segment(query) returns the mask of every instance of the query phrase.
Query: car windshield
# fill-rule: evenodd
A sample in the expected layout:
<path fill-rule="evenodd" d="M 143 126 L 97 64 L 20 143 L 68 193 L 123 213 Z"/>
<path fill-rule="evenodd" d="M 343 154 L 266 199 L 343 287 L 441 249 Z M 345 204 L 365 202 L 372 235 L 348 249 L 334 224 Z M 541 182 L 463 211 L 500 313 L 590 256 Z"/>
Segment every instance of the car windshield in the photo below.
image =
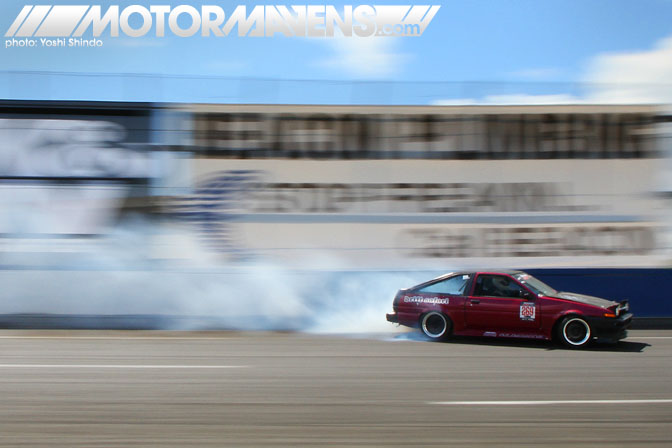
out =
<path fill-rule="evenodd" d="M 534 291 L 537 294 L 546 296 L 553 295 L 557 294 L 557 291 L 553 288 L 532 276 L 525 273 L 515 274 L 514 276 L 518 281 Z"/>

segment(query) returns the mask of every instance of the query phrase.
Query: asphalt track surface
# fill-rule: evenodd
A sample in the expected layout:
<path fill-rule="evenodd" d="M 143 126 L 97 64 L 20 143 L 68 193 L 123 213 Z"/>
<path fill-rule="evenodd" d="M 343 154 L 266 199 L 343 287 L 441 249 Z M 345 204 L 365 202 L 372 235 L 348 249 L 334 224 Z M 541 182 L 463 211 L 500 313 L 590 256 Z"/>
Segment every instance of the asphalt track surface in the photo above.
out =
<path fill-rule="evenodd" d="M 398 334 L 345 337 L 274 333 L 217 333 L 0 331 L 0 444 L 4 446 L 171 447 L 198 446 L 512 446 L 593 446 L 670 447 L 672 438 L 672 331 L 640 331 L 615 346 L 601 346 L 579 351 L 566 350 L 547 343 L 468 339 L 445 343 L 423 342 L 408 334 Z"/>

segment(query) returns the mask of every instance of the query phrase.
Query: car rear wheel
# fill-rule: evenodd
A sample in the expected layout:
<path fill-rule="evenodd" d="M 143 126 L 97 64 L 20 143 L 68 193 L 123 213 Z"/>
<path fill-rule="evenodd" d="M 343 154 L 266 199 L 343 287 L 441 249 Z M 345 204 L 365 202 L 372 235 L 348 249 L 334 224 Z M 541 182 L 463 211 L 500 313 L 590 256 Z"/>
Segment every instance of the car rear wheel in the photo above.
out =
<path fill-rule="evenodd" d="M 569 347 L 575 348 L 584 347 L 590 343 L 592 334 L 590 326 L 583 318 L 576 316 L 568 316 L 561 321 L 558 327 L 558 335 L 563 344 Z"/>
<path fill-rule="evenodd" d="M 449 318 L 440 312 L 433 311 L 423 315 L 420 321 L 420 328 L 424 335 L 431 340 L 438 341 L 446 340 L 450 335 L 452 324 Z"/>

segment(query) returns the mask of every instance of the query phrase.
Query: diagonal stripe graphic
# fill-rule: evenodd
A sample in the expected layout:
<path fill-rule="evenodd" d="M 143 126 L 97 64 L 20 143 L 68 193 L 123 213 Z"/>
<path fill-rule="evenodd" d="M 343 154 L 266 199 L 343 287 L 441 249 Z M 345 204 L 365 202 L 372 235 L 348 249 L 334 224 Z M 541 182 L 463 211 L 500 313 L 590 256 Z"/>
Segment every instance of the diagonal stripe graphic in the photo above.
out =
<path fill-rule="evenodd" d="M 422 19 L 430 8 L 430 6 L 426 5 L 415 5 L 411 7 L 408 13 L 404 19 L 404 22 L 413 24 L 420 23 Z"/>
<path fill-rule="evenodd" d="M 420 22 L 420 35 L 422 35 L 427 27 L 429 25 L 440 8 L 440 6 L 438 5 L 432 5 L 424 16 Z"/>
<path fill-rule="evenodd" d="M 51 7 L 50 5 L 38 5 L 33 8 L 28 17 L 19 30 L 15 35 L 17 37 L 31 37 L 42 21 L 47 14 Z"/>
<path fill-rule="evenodd" d="M 6 33 L 4 37 L 11 37 L 15 34 L 19 27 L 23 22 L 33 7 L 32 5 L 25 5 L 19 14 Z"/>
<path fill-rule="evenodd" d="M 51 10 L 35 34 L 35 36 L 53 36 L 55 37 L 70 36 L 88 9 L 89 5 L 56 5 Z"/>

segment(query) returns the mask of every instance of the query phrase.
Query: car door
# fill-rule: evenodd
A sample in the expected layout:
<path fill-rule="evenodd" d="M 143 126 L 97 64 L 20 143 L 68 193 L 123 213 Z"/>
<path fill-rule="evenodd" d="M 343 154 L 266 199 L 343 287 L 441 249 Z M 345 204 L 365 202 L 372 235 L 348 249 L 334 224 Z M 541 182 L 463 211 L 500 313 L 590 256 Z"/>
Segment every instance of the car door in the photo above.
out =
<path fill-rule="evenodd" d="M 540 328 L 539 302 L 533 294 L 508 275 L 498 274 L 478 274 L 474 282 L 473 291 L 466 301 L 465 306 L 465 320 L 468 328 L 489 331 L 532 331 Z"/>

